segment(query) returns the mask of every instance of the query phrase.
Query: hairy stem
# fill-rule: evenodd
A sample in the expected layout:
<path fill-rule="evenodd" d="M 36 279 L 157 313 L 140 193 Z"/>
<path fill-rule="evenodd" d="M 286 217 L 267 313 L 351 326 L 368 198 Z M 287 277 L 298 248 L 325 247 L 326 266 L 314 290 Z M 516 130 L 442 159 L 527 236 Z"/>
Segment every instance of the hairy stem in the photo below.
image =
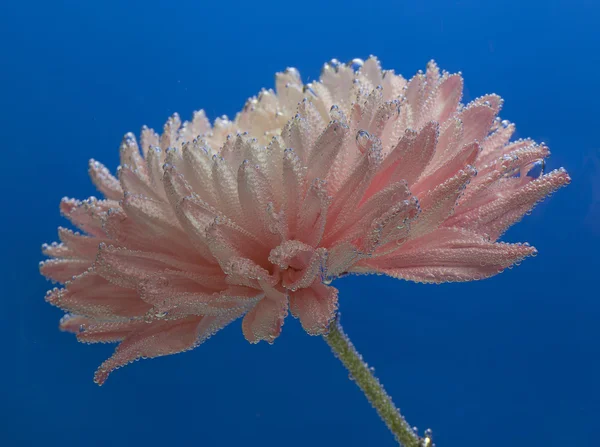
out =
<path fill-rule="evenodd" d="M 335 321 L 331 323 L 328 334 L 323 337 L 331 348 L 336 357 L 340 359 L 349 372 L 352 378 L 363 392 L 368 400 L 400 444 L 406 447 L 431 447 L 431 430 L 426 430 L 425 437 L 420 438 L 413 430 L 400 413 L 379 381 L 357 351 L 341 327 L 338 316 Z"/>

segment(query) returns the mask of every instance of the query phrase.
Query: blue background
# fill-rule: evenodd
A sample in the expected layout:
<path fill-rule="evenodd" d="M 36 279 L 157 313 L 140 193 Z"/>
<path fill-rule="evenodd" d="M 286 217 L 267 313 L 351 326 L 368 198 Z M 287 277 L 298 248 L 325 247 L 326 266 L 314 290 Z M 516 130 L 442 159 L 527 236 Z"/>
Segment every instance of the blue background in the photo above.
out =
<path fill-rule="evenodd" d="M 394 441 L 322 340 L 304 335 L 297 321 L 289 319 L 275 345 L 245 343 L 237 322 L 193 352 L 134 364 L 115 373 L 102 389 L 92 383 L 92 372 L 112 351 L 112 345 L 85 346 L 56 329 L 61 312 L 43 302 L 48 283 L 38 274 L 39 244 L 56 240 L 56 227 L 65 223 L 57 210 L 62 196 L 83 198 L 96 193 L 87 177 L 87 162 L 92 156 L 115 169 L 121 136 L 146 124 L 158 129 L 175 110 L 185 119 L 202 106 L 212 119 L 224 113 L 233 116 L 248 97 L 273 84 L 274 72 L 296 65 L 305 80 L 317 78 L 322 63 L 333 57 L 343 60 L 376 54 L 385 66 L 410 77 L 433 57 L 446 71 L 462 71 L 466 79 L 466 100 L 494 91 L 507 100 L 501 116 L 517 123 L 518 133 L 550 144 L 549 168 L 566 167 L 575 180 L 506 234 L 505 241 L 531 241 L 541 255 L 492 279 L 476 283 L 436 286 L 415 285 L 381 277 L 358 277 L 339 280 L 344 327 L 413 425 L 433 429 L 438 447 L 596 446 L 600 429 L 600 301 L 597 294 L 600 241 L 600 146 L 598 134 L 600 38 L 598 2 L 575 0 L 481 2 L 477 0 L 448 1 L 284 2 L 149 1 L 144 2 L 3 1 L 0 7 L 0 143 L 2 150 L 2 232 L 0 333 L 4 342 L 0 371 L 0 444 L 8 446 L 58 445 L 293 446 L 394 446 Z"/>

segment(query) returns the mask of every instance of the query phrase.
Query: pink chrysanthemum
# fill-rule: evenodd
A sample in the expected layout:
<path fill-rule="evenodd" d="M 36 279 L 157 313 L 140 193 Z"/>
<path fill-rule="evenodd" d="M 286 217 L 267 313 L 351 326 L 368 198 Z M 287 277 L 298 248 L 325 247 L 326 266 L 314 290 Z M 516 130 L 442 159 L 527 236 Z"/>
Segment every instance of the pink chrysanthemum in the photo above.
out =
<path fill-rule="evenodd" d="M 337 290 L 328 284 L 345 273 L 379 273 L 419 282 L 469 281 L 491 276 L 535 253 L 529 245 L 496 242 L 503 232 L 543 198 L 570 181 L 563 169 L 540 175 L 548 149 L 527 139 L 509 142 L 515 126 L 497 118 L 502 102 L 497 95 L 482 96 L 464 107 L 461 103 L 463 80 L 459 74 L 440 73 L 435 63 L 408 81 L 390 71 L 382 71 L 376 58 L 341 65 L 335 61 L 325 65 L 319 82 L 303 85 L 295 68 L 276 75 L 276 91 L 266 89 L 249 101 L 233 122 L 220 117 L 212 127 L 201 110 L 182 126 L 177 114 L 168 120 L 161 136 L 144 127 L 140 147 L 131 133 L 123 138 L 118 179 L 97 161 L 90 161 L 90 176 L 106 199 L 62 200 L 61 213 L 86 234 L 59 228 L 60 244 L 44 245 L 44 253 L 52 258 L 41 265 L 42 274 L 65 285 L 48 292 L 47 301 L 70 313 L 60 323 L 84 342 L 121 342 L 114 354 L 99 369 L 94 378 L 101 385 L 111 371 L 138 358 L 161 356 L 192 349 L 230 322 L 243 316 L 242 330 L 248 342 L 273 341 L 280 333 L 289 308 L 309 334 L 325 333 L 338 308 Z"/>

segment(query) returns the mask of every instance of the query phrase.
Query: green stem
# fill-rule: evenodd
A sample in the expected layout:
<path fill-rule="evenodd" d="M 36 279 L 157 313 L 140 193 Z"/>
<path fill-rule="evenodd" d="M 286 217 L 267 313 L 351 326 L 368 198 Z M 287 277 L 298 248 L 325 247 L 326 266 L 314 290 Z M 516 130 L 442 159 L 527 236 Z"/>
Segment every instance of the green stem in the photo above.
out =
<path fill-rule="evenodd" d="M 341 327 L 338 316 L 330 325 L 328 334 L 323 337 L 331 348 L 336 357 L 340 359 L 349 372 L 351 377 L 356 383 L 400 444 L 406 447 L 432 447 L 430 430 L 425 431 L 425 437 L 421 438 L 417 435 L 397 409 L 383 387 L 359 354 Z"/>

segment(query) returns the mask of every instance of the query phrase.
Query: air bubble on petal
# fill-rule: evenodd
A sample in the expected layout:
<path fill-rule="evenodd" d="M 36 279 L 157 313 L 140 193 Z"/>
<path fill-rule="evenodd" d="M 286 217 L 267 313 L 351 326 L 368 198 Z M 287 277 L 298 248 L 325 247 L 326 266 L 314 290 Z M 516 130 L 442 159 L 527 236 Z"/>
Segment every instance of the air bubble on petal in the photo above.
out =
<path fill-rule="evenodd" d="M 348 64 L 349 67 L 355 72 L 359 70 L 364 64 L 364 62 L 363 60 L 359 58 L 354 58 L 356 59 L 352 59 Z"/>
<path fill-rule="evenodd" d="M 544 174 L 545 166 L 545 159 L 541 159 L 530 163 L 524 166 L 521 171 L 521 176 L 526 176 L 533 179 L 536 179 L 540 177 Z"/>
<path fill-rule="evenodd" d="M 309 92 L 312 96 L 316 97 L 317 95 L 313 89 L 312 86 L 312 84 L 306 84 L 303 89 L 303 93 Z"/>
<path fill-rule="evenodd" d="M 298 70 L 294 67 L 289 67 L 285 69 L 285 73 L 291 75 L 297 79 L 300 79 L 300 74 Z"/>
<path fill-rule="evenodd" d="M 346 118 L 343 111 L 342 111 L 338 105 L 332 105 L 330 111 L 330 118 L 334 121 L 345 121 Z"/>
<path fill-rule="evenodd" d="M 358 147 L 361 152 L 361 153 L 365 153 L 369 144 L 370 139 L 371 137 L 369 133 L 367 131 L 363 130 L 359 130 L 356 135 L 356 142 Z"/>

